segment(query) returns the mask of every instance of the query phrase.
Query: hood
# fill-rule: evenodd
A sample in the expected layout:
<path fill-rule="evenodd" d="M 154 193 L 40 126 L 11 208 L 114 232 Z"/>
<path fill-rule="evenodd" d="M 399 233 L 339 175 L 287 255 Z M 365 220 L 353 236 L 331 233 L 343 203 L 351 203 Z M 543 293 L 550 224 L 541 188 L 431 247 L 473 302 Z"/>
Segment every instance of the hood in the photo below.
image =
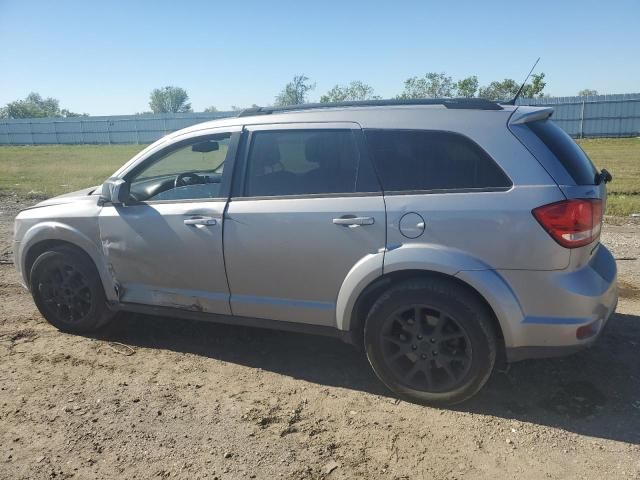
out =
<path fill-rule="evenodd" d="M 68 193 L 54 197 L 48 199 L 38 203 L 30 208 L 46 207 L 45 206 L 57 205 L 75 202 L 82 199 L 85 199 L 93 194 L 97 190 L 99 189 L 99 186 L 93 186 L 93 187 L 82 189 L 74 192 Z"/>

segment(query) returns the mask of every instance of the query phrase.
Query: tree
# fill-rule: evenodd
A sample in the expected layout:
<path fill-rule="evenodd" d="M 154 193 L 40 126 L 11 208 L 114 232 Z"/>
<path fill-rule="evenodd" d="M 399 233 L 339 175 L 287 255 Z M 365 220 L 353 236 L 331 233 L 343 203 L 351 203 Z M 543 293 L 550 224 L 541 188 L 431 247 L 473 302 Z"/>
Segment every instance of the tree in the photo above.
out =
<path fill-rule="evenodd" d="M 513 98 L 516 94 L 520 86 L 517 82 L 512 79 L 506 79 L 502 81 L 493 81 L 487 86 L 480 88 L 478 94 L 479 98 L 485 98 L 491 100 L 508 100 Z"/>
<path fill-rule="evenodd" d="M 149 105 L 153 113 L 178 113 L 191 112 L 191 104 L 188 102 L 189 98 L 187 92 L 179 87 L 167 86 L 162 88 L 153 90 L 150 95 Z"/>
<path fill-rule="evenodd" d="M 310 83 L 309 78 L 304 75 L 296 75 L 275 98 L 275 106 L 282 106 L 295 105 L 307 103 L 307 96 L 309 91 L 315 89 L 315 83 Z"/>
<path fill-rule="evenodd" d="M 533 74 L 531 77 L 532 81 L 523 88 L 522 95 L 523 98 L 529 98 L 542 97 L 544 96 L 543 91 L 547 83 L 544 80 L 546 74 L 542 73 L 537 74 Z"/>
<path fill-rule="evenodd" d="M 396 98 L 403 99 L 438 98 L 452 97 L 455 85 L 451 77 L 443 73 L 427 72 L 424 77 L 413 77 L 404 81 L 404 91 Z"/>
<path fill-rule="evenodd" d="M 218 111 L 217 107 L 213 106 L 210 106 L 206 108 L 205 107 L 204 112 L 209 113 L 213 113 L 218 112 Z"/>
<path fill-rule="evenodd" d="M 83 117 L 90 116 L 86 113 L 82 113 L 82 114 L 74 112 L 72 112 L 67 109 L 62 109 L 60 112 L 62 117 L 68 118 L 73 117 Z"/>
<path fill-rule="evenodd" d="M 593 89 L 584 89 L 578 92 L 578 96 L 594 96 L 598 95 L 598 91 Z"/>
<path fill-rule="evenodd" d="M 336 85 L 319 99 L 321 103 L 351 101 L 374 100 L 382 98 L 375 95 L 372 87 L 360 81 L 352 81 L 350 84 L 342 86 Z"/>
<path fill-rule="evenodd" d="M 261 108 L 256 104 L 255 103 L 250 106 L 252 107 L 242 107 L 235 105 L 231 105 L 230 107 L 230 111 L 237 112 L 239 112 L 244 110 L 247 108 Z"/>
<path fill-rule="evenodd" d="M 500 82 L 496 81 L 492 82 L 486 87 L 480 87 L 478 95 L 481 98 L 485 98 L 491 100 L 509 100 L 515 97 L 520 87 L 519 83 L 512 79 L 506 79 Z M 524 86 L 521 96 L 525 98 L 544 97 L 543 91 L 546 85 L 544 73 L 531 75 L 532 81 Z"/>
<path fill-rule="evenodd" d="M 87 114 L 80 114 L 72 112 L 66 109 L 61 110 L 57 99 L 50 97 L 44 98 L 38 93 L 32 92 L 24 99 L 8 103 L 4 108 L 0 109 L 0 117 L 13 119 L 24 118 L 64 117 L 69 117 L 86 116 Z"/>
<path fill-rule="evenodd" d="M 471 98 L 475 96 L 479 85 L 478 80 L 476 76 L 470 76 L 466 78 L 461 80 L 460 80 L 455 83 L 456 96 L 461 97 Z"/>

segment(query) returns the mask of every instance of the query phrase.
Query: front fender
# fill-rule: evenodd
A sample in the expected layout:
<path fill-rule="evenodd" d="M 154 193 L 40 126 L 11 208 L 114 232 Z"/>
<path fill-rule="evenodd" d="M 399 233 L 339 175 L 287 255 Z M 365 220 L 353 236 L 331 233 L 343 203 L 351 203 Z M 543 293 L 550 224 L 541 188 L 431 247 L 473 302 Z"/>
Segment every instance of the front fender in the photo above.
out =
<path fill-rule="evenodd" d="M 20 242 L 16 244 L 18 247 L 15 260 L 19 263 L 22 274 L 26 282 L 27 273 L 25 267 L 27 254 L 31 247 L 43 241 L 63 241 L 72 244 L 81 249 L 88 254 L 96 266 L 104 288 L 106 296 L 108 301 L 118 301 L 117 297 L 109 270 L 99 246 L 80 230 L 70 225 L 57 221 L 47 221 L 37 223 L 29 228 L 24 234 Z"/>

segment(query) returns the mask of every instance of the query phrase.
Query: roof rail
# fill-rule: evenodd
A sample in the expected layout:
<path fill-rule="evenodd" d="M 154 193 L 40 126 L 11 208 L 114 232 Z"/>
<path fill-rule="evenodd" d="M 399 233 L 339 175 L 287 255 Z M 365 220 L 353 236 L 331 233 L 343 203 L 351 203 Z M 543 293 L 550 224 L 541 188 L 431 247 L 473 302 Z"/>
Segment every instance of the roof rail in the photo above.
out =
<path fill-rule="evenodd" d="M 257 115 L 265 115 L 282 112 L 297 111 L 326 108 L 366 107 L 385 106 L 422 105 L 442 105 L 449 109 L 503 110 L 503 107 L 496 102 L 479 98 L 446 98 L 442 99 L 401 99 L 379 100 L 352 101 L 324 103 L 314 103 L 274 107 L 256 107 L 243 110 L 237 116 L 242 117 Z"/>

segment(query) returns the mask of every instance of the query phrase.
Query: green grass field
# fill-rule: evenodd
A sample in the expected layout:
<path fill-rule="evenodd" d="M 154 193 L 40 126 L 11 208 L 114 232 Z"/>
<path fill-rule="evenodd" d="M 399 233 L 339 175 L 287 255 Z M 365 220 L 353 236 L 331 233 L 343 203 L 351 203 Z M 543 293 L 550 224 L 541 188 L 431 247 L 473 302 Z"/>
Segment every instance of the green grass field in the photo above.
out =
<path fill-rule="evenodd" d="M 144 147 L 144 145 L 57 145 L 53 146 L 0 146 L 0 193 L 15 193 L 21 196 L 34 198 L 47 197 L 99 184 L 112 173 Z M 612 215 L 627 216 L 632 213 L 640 213 L 640 138 L 627 138 L 625 139 L 599 139 L 579 140 L 580 144 L 593 160 L 598 168 L 607 168 L 614 176 L 613 182 L 609 184 L 609 199 L 607 212 Z"/>
<path fill-rule="evenodd" d="M 587 153 L 599 169 L 604 167 L 611 172 L 614 178 L 608 186 L 609 196 L 607 206 L 607 215 L 627 216 L 633 213 L 640 213 L 640 138 L 610 139 L 587 139 L 577 141 Z"/>
<path fill-rule="evenodd" d="M 0 146 L 0 193 L 16 193 L 21 196 L 39 197 L 44 196 L 48 197 L 90 186 L 100 184 L 123 164 L 142 149 L 145 145 L 48 145 L 44 146 Z"/>

